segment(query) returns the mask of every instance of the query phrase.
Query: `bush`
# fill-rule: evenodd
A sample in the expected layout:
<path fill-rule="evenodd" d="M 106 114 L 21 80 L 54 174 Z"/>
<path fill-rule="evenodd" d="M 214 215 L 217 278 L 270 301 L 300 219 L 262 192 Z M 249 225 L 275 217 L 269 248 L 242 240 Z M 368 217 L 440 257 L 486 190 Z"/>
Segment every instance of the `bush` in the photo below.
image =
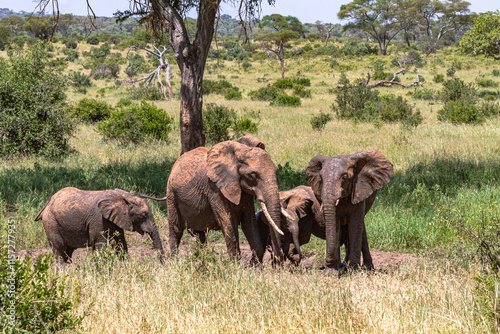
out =
<path fill-rule="evenodd" d="M 232 89 L 228 91 L 227 92 L 224 97 L 227 100 L 241 100 L 242 98 L 242 94 L 241 92 L 237 90 Z"/>
<path fill-rule="evenodd" d="M 500 91 L 486 90 L 484 90 L 479 92 L 478 97 L 482 98 L 486 100 L 495 100 L 499 98 L 500 98 Z"/>
<path fill-rule="evenodd" d="M 73 72 L 69 77 L 73 87 L 91 87 L 92 85 L 91 79 L 90 76 L 77 72 Z"/>
<path fill-rule="evenodd" d="M 343 53 L 347 56 L 362 56 L 372 54 L 377 54 L 378 51 L 376 47 L 371 47 L 369 43 L 363 43 L 365 44 L 360 43 L 357 41 L 351 41 L 347 43 L 341 48 L 341 49 Z"/>
<path fill-rule="evenodd" d="M 301 100 L 299 97 L 295 96 L 290 96 L 285 93 L 286 92 L 282 92 L 269 104 L 272 106 L 300 106 L 301 104 Z"/>
<path fill-rule="evenodd" d="M 146 102 L 142 102 L 138 104 L 133 103 L 128 106 L 111 111 L 109 118 L 98 123 L 97 131 L 108 140 L 117 140 L 123 144 L 134 143 L 139 143 L 148 138 L 159 140 L 167 140 L 169 134 L 172 129 L 173 118 L 168 115 L 166 111 Z"/>
<path fill-rule="evenodd" d="M 467 124 L 479 124 L 483 122 L 484 118 L 480 111 L 478 110 L 477 105 L 465 99 L 460 99 L 458 100 L 452 100 L 446 103 L 442 109 L 438 110 L 437 116 L 438 120 L 443 121 L 447 121 L 456 124 L 464 123 Z"/>
<path fill-rule="evenodd" d="M 66 55 L 66 60 L 70 62 L 74 62 L 77 58 L 78 60 L 79 55 L 78 51 L 71 49 L 64 49 L 62 53 Z"/>
<path fill-rule="evenodd" d="M 293 86 L 293 80 L 290 78 L 283 78 L 278 80 L 272 84 L 272 86 L 281 89 L 291 89 Z"/>
<path fill-rule="evenodd" d="M 447 81 L 443 83 L 443 89 L 440 94 L 441 100 L 446 104 L 448 101 L 467 100 L 471 103 L 474 103 L 477 99 L 477 91 L 472 83 L 467 83 L 457 78 L 447 80 Z"/>
<path fill-rule="evenodd" d="M 60 75 L 56 69 L 47 67 L 47 54 L 42 43 L 38 42 L 31 48 L 14 53 L 9 59 L 0 58 L 0 156 L 27 155 L 36 155 L 53 156 L 60 155 L 69 151 L 68 140 L 74 129 L 62 106 L 65 101 L 65 77 Z"/>
<path fill-rule="evenodd" d="M 333 110 L 336 111 L 337 117 L 341 119 L 355 119 L 359 120 L 365 118 L 363 115 L 363 111 L 368 101 L 377 101 L 379 92 L 365 85 L 354 85 L 352 86 L 346 86 L 335 90 L 337 95 L 336 100 L 337 106 L 332 105 Z"/>
<path fill-rule="evenodd" d="M 269 101 L 271 101 L 277 98 L 281 91 L 281 90 L 273 86 L 268 85 L 270 86 L 259 88 L 260 89 L 254 91 L 250 91 L 248 95 L 249 95 L 252 100 Z"/>
<path fill-rule="evenodd" d="M 75 40 L 72 39 L 68 40 L 65 44 L 66 48 L 69 49 L 76 49 L 77 47 L 77 42 Z"/>
<path fill-rule="evenodd" d="M 492 75 L 496 77 L 500 76 L 500 70 L 498 69 L 493 69 L 492 74 Z"/>
<path fill-rule="evenodd" d="M 234 134 L 233 139 L 239 138 L 240 137 L 248 133 L 257 133 L 258 129 L 258 124 L 252 121 L 250 118 L 246 117 L 240 117 L 242 118 L 237 118 L 234 124 Z"/>
<path fill-rule="evenodd" d="M 232 138 L 230 131 L 234 126 L 236 118 L 236 114 L 234 110 L 223 106 L 219 106 L 215 104 L 209 103 L 203 112 L 203 121 L 205 133 L 206 138 L 209 142 L 214 144 L 220 142 L 229 140 Z"/>
<path fill-rule="evenodd" d="M 103 63 L 97 67 L 93 68 L 91 74 L 92 78 L 96 80 L 103 79 L 110 77 L 117 78 L 119 73 L 120 67 L 118 64 L 114 63 Z"/>
<path fill-rule="evenodd" d="M 128 95 L 130 99 L 137 100 L 143 100 L 156 101 L 166 99 L 161 90 L 158 86 L 148 85 L 139 85 L 132 88 L 128 90 Z"/>
<path fill-rule="evenodd" d="M 479 109 L 481 113 L 485 118 L 494 117 L 500 115 L 500 104 L 496 102 L 484 102 L 480 104 Z"/>
<path fill-rule="evenodd" d="M 311 118 L 310 122 L 312 126 L 313 130 L 317 130 L 320 131 L 324 129 L 326 125 L 332 118 L 331 114 L 327 113 L 320 112 L 320 114 Z"/>
<path fill-rule="evenodd" d="M 112 108 L 108 103 L 91 98 L 83 98 L 75 105 L 68 105 L 67 110 L 68 114 L 77 119 L 83 122 L 88 123 L 95 123 L 103 120 L 109 117 L 111 113 Z"/>
<path fill-rule="evenodd" d="M 453 77 L 456 71 L 455 67 L 453 66 L 452 66 L 446 70 L 446 75 L 450 77 Z"/>
<path fill-rule="evenodd" d="M 379 102 L 377 106 L 379 110 L 378 112 L 378 116 L 382 121 L 389 122 L 400 122 L 407 126 L 415 127 L 422 123 L 423 119 L 419 111 L 414 112 L 413 106 L 409 104 L 407 100 L 404 99 L 400 96 L 396 96 L 392 94 L 382 95 L 381 94 Z"/>
<path fill-rule="evenodd" d="M 203 80 L 203 91 L 204 95 L 213 94 L 218 94 L 223 95 L 227 94 L 230 90 L 239 91 L 239 88 L 234 86 L 228 81 L 223 79 L 223 80 L 216 81 L 210 80 Z"/>
<path fill-rule="evenodd" d="M 495 80 L 483 78 L 476 78 L 476 84 L 482 87 L 498 87 L 499 85 L 499 83 L 494 81 Z"/>
<path fill-rule="evenodd" d="M 302 85 L 298 84 L 294 84 L 293 87 L 293 95 L 303 98 L 311 98 L 312 94 L 310 89 L 304 89 L 306 88 Z"/>
<path fill-rule="evenodd" d="M 66 293 L 67 285 L 66 276 L 58 276 L 51 268 L 54 261 L 52 256 L 48 254 L 40 255 L 35 262 L 28 254 L 24 260 L 10 258 L 8 248 L 5 244 L 0 249 L 0 295 L 0 326 L 4 333 L 54 333 L 66 329 L 70 329 L 80 324 L 83 318 L 74 315 L 72 309 L 78 305 L 78 299 L 71 299 Z M 16 306 L 11 312 L 11 303 Z M 16 289 L 11 293 L 12 286 Z M 15 321 L 9 316 L 14 315 Z"/>
<path fill-rule="evenodd" d="M 93 36 L 92 36 L 88 38 L 87 38 L 86 42 L 91 45 L 98 45 L 99 43 L 99 39 L 97 37 Z"/>
<path fill-rule="evenodd" d="M 436 83 L 441 83 L 445 81 L 444 75 L 442 74 L 438 74 L 434 76 L 433 81 Z"/>
<path fill-rule="evenodd" d="M 244 71 L 248 71 L 252 66 L 252 64 L 250 62 L 246 61 L 242 63 L 242 66 Z"/>
<path fill-rule="evenodd" d="M 417 90 L 416 88 L 413 94 L 413 97 L 418 100 L 433 100 L 435 99 L 437 94 L 435 90 L 428 88 L 418 88 Z"/>

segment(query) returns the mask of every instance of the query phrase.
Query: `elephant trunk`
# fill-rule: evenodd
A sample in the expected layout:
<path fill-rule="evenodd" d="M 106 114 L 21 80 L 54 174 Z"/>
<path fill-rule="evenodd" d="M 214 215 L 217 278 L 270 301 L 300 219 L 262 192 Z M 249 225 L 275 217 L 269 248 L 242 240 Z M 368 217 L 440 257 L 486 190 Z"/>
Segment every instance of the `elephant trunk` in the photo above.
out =
<path fill-rule="evenodd" d="M 273 230 L 272 228 L 271 235 L 272 245 L 274 254 L 278 257 L 281 262 L 284 260 L 283 254 L 281 248 L 281 236 L 283 233 L 281 230 L 281 205 L 279 199 L 279 193 L 276 181 L 275 184 L 274 186 L 269 186 L 263 194 L 264 202 L 263 200 L 262 205 L 264 213 L 270 224 L 274 223 Z"/>
<path fill-rule="evenodd" d="M 148 232 L 147 233 L 151 239 L 152 240 L 154 249 L 159 250 L 160 252 L 160 260 L 163 264 L 164 259 L 164 255 L 165 253 L 162 244 L 160 236 L 156 225 L 154 221 L 154 219 L 151 224 L 153 228 L 152 231 Z"/>
<path fill-rule="evenodd" d="M 290 227 L 291 225 L 290 232 L 292 234 L 292 238 L 294 246 L 297 251 L 297 252 L 299 255 L 299 259 L 302 259 L 302 254 L 300 250 L 299 234 L 298 221 L 298 217 L 295 221 L 291 221 L 289 225 Z"/>
<path fill-rule="evenodd" d="M 325 222 L 326 232 L 326 267 L 340 269 L 340 260 L 339 251 L 340 247 L 339 242 L 339 237 L 340 233 L 339 229 L 339 225 L 337 221 L 336 203 L 338 203 L 338 198 L 336 198 L 331 194 L 326 194 L 326 196 L 323 196 L 323 210 Z"/>

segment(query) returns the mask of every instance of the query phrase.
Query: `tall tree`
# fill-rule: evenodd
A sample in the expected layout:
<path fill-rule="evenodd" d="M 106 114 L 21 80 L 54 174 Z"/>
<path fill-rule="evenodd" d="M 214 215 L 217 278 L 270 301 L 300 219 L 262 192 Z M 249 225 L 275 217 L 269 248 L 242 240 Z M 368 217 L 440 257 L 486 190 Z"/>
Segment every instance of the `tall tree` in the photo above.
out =
<path fill-rule="evenodd" d="M 475 20 L 474 24 L 471 29 L 466 32 L 460 42 L 460 46 L 463 51 L 467 53 L 471 53 L 475 55 L 481 54 L 495 59 L 496 60 L 500 60 L 500 11 L 498 10 L 494 12 L 490 11 L 479 15 Z"/>
<path fill-rule="evenodd" d="M 261 29 L 264 28 L 268 28 L 267 32 L 263 32 L 254 36 L 255 38 L 262 41 L 265 51 L 269 54 L 273 53 L 280 61 L 282 79 L 285 77 L 284 50 L 284 45 L 290 40 L 298 38 L 305 33 L 305 28 L 296 17 L 290 16 L 285 17 L 279 14 L 265 15 L 259 25 Z"/>
<path fill-rule="evenodd" d="M 56 29 L 60 32 L 63 37 L 68 37 L 69 27 L 75 23 L 76 23 L 76 18 L 71 14 L 64 14 L 59 16 L 58 24 Z"/>
<path fill-rule="evenodd" d="M 29 35 L 43 40 L 48 39 L 52 35 L 53 27 L 52 23 L 50 22 L 48 17 L 40 16 L 29 16 L 26 20 L 23 25 L 23 29 L 27 31 Z"/>
<path fill-rule="evenodd" d="M 24 22 L 24 19 L 19 16 L 15 15 L 5 17 L 0 20 L 0 25 L 7 27 L 11 30 L 14 37 L 22 30 Z"/>
<path fill-rule="evenodd" d="M 156 36 L 160 37 L 164 30 L 168 33 L 174 56 L 181 72 L 181 88 L 180 92 L 181 98 L 180 113 L 181 153 L 183 153 L 205 144 L 205 134 L 203 129 L 202 112 L 203 99 L 202 88 L 203 74 L 207 56 L 213 38 L 215 22 L 222 1 L 237 5 L 242 17 L 253 18 L 260 10 L 261 0 L 130 0 L 131 9 L 117 14 L 121 19 L 135 15 L 139 15 Z M 196 9 L 197 16 L 196 27 L 196 32 L 194 39 L 190 38 L 183 19 L 186 13 Z M 53 1 L 57 5 L 57 0 L 38 0 L 40 7 L 44 8 Z M 274 4 L 275 0 L 266 0 L 270 4 Z"/>
<path fill-rule="evenodd" d="M 355 0 L 345 5 L 342 5 L 338 15 L 338 19 L 347 19 L 351 21 L 344 27 L 344 31 L 350 29 L 360 29 L 375 39 L 378 43 L 382 54 L 387 55 L 387 48 L 389 44 L 399 32 L 403 29 L 400 23 L 397 19 L 397 12 L 398 0 Z"/>

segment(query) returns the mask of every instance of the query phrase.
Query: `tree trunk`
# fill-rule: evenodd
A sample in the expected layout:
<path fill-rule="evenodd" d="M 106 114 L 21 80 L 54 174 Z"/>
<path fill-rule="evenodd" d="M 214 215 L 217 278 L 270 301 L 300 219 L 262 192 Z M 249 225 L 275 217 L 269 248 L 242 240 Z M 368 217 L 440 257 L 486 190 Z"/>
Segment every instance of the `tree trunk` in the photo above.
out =
<path fill-rule="evenodd" d="M 282 42 L 281 41 L 279 47 L 278 56 L 280 61 L 281 69 L 281 78 L 284 79 L 285 77 L 284 60 L 284 47 Z"/>
<path fill-rule="evenodd" d="M 205 133 L 203 128 L 202 109 L 203 101 L 202 90 L 202 86 L 204 63 L 201 65 L 193 62 L 189 64 L 185 63 L 181 70 L 181 86 L 180 93 L 181 97 L 180 114 L 181 155 L 197 147 L 205 146 Z"/>

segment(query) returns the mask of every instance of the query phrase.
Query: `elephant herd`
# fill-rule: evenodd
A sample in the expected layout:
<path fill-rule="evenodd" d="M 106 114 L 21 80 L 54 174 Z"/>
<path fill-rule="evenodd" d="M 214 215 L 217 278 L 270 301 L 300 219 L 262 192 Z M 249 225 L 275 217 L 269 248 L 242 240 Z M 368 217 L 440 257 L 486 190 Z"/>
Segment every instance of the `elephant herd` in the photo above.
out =
<path fill-rule="evenodd" d="M 393 166 L 379 150 L 372 150 L 351 154 L 343 154 L 333 157 L 319 155 L 312 158 L 306 169 L 306 178 L 311 187 L 299 186 L 293 189 L 279 192 L 276 167 L 261 141 L 251 136 L 244 136 L 235 141 L 220 142 L 211 148 L 200 147 L 185 153 L 175 162 L 168 179 L 165 198 L 156 198 L 141 194 L 132 194 L 119 189 L 99 191 L 85 191 L 74 188 L 65 188 L 52 195 L 34 220 L 42 220 L 47 237 L 55 255 L 65 262 L 70 261 L 74 249 L 84 247 L 99 248 L 111 238 L 121 250 L 128 251 L 123 230 L 147 233 L 153 241 L 154 248 L 160 251 L 162 260 L 164 255 L 161 239 L 150 208 L 146 200 L 167 201 L 170 252 L 176 254 L 185 228 L 203 244 L 208 230 L 222 230 L 230 258 L 240 259 L 239 234 L 237 229 L 240 225 L 252 251 L 252 262 L 261 263 L 267 247 L 271 246 L 274 260 L 281 263 L 288 259 L 297 265 L 302 258 L 301 246 L 309 242 L 311 234 L 326 240 L 326 267 L 340 270 L 359 267 L 374 268 L 369 249 L 364 217 L 374 202 L 377 190 L 388 184 L 393 173 Z M 340 248 L 344 244 L 346 249 L 344 261 L 340 260 Z M 260 202 L 262 210 L 255 213 L 255 198 Z"/>

